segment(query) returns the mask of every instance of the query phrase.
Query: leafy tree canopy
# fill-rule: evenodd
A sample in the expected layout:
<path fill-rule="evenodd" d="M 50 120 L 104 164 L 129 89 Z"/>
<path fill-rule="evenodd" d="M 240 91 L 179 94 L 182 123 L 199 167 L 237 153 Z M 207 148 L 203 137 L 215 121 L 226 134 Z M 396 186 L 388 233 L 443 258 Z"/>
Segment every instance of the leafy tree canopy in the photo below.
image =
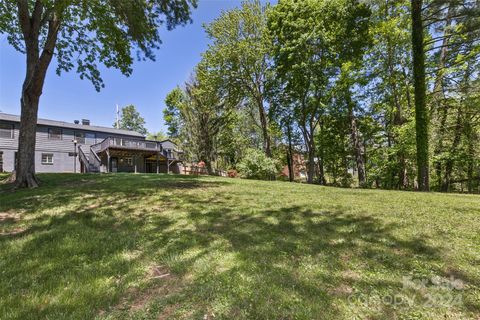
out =
<path fill-rule="evenodd" d="M 129 105 L 121 109 L 122 113 L 121 117 L 119 121 L 119 125 L 120 129 L 130 130 L 141 133 L 141 134 L 146 135 L 147 131 L 145 127 L 145 122 L 144 118 L 140 116 L 140 113 L 136 109 L 134 105 Z M 114 128 L 116 125 L 114 123 Z"/>
<path fill-rule="evenodd" d="M 163 141 L 169 138 L 168 137 L 163 131 L 159 131 L 157 132 L 149 132 L 147 135 L 146 139 L 148 140 Z"/>
<path fill-rule="evenodd" d="M 139 60 L 155 59 L 154 51 L 161 43 L 159 27 L 164 24 L 169 31 L 176 26 L 190 22 L 191 6 L 195 7 L 198 0 L 144 0 L 132 1 L 110 0 L 18 0 L 1 0 L 0 5 L 0 33 L 7 35 L 8 42 L 17 50 L 23 53 L 30 52 L 37 56 L 41 54 L 40 49 L 55 51 L 57 62 L 57 74 L 75 69 L 82 79 L 87 78 L 99 90 L 104 86 L 98 66 L 100 62 L 107 67 L 119 69 L 124 75 L 129 76 L 132 72 L 132 65 L 135 55 Z"/>

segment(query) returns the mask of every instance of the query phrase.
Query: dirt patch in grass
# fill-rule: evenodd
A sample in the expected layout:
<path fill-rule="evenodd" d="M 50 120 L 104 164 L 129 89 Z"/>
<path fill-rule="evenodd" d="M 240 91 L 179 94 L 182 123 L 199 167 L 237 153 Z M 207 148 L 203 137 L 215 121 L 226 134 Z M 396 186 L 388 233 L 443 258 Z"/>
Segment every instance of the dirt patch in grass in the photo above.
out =
<path fill-rule="evenodd" d="M 5 237 L 16 236 L 21 234 L 25 232 L 26 232 L 26 228 L 18 227 L 19 228 L 15 228 L 12 230 L 4 232 L 0 232 L 0 237 Z"/>
<path fill-rule="evenodd" d="M 347 296 L 353 293 L 353 288 L 350 286 L 346 284 L 342 284 L 332 289 L 328 289 L 328 293 L 332 295 L 339 296 Z"/>
<path fill-rule="evenodd" d="M 354 271 L 350 270 L 345 270 L 347 271 L 343 271 L 342 274 L 341 273 L 343 279 L 351 281 L 356 281 L 360 280 L 361 276 L 360 274 Z"/>
<path fill-rule="evenodd" d="M 12 229 L 12 226 L 19 222 L 21 219 L 19 214 L 17 213 L 5 212 L 0 212 L 0 237 L 4 237 L 15 236 L 20 234 L 26 231 L 26 227 L 13 227 Z"/>
<path fill-rule="evenodd" d="M 157 320 L 164 320 L 171 319 L 172 314 L 173 314 L 178 307 L 179 305 L 177 304 L 173 304 L 175 305 L 170 305 L 166 306 L 158 316 Z"/>
<path fill-rule="evenodd" d="M 168 269 L 162 266 L 152 266 L 149 271 L 149 278 L 152 279 L 167 278 L 171 277 L 171 275 L 168 270 Z"/>
<path fill-rule="evenodd" d="M 130 312 L 134 312 L 142 309 L 146 306 L 156 298 L 176 293 L 180 290 L 179 286 L 178 279 L 166 278 L 161 285 L 153 287 L 143 292 L 139 292 L 135 290 L 131 291 L 130 293 L 134 300 L 130 300 L 129 307 L 127 308 Z"/>
<path fill-rule="evenodd" d="M 20 219 L 20 215 L 15 213 L 4 212 L 0 212 L 0 224 L 6 224 L 15 223 L 19 221 Z"/>
<path fill-rule="evenodd" d="M 146 276 L 149 281 L 152 281 L 152 285 L 146 289 L 132 288 L 128 289 L 125 295 L 117 305 L 112 310 L 125 311 L 129 314 L 131 314 L 144 309 L 148 305 L 156 299 L 159 298 L 174 294 L 180 291 L 183 287 L 182 282 L 179 278 L 171 274 L 167 268 L 162 266 L 151 266 L 147 272 Z M 168 319 L 176 309 L 178 305 L 167 305 L 157 319 Z"/>

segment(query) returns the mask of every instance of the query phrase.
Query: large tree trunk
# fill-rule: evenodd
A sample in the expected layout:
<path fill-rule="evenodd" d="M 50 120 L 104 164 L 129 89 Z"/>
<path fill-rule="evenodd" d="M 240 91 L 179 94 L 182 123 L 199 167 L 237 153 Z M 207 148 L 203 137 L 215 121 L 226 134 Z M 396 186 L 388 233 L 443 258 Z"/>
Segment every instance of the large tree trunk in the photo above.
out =
<path fill-rule="evenodd" d="M 322 185 L 326 185 L 325 172 L 324 167 L 324 163 L 323 158 L 321 155 L 319 158 L 319 165 L 318 163 L 319 170 L 318 183 Z"/>
<path fill-rule="evenodd" d="M 438 64 L 438 70 L 435 81 L 433 91 L 433 97 L 435 104 L 430 113 L 433 116 L 439 119 L 438 132 L 435 138 L 436 144 L 434 150 L 434 158 L 438 158 L 443 151 L 444 147 L 445 126 L 448 112 L 448 108 L 445 102 L 445 98 L 443 90 L 443 77 L 448 51 L 449 38 L 450 33 L 449 28 L 451 27 L 452 21 L 451 17 L 453 13 L 454 4 L 450 3 L 447 14 L 447 19 L 444 28 L 442 46 L 440 53 Z M 434 166 L 437 179 L 437 186 L 441 188 L 442 182 L 442 160 L 436 160 Z M 435 114 L 434 111 L 438 111 Z"/>
<path fill-rule="evenodd" d="M 399 184 L 400 189 L 407 189 L 408 187 L 408 178 L 406 162 L 404 153 L 400 151 L 399 156 L 399 163 L 400 167 Z"/>
<path fill-rule="evenodd" d="M 473 193 L 474 183 L 473 177 L 474 171 L 474 159 L 475 155 L 473 141 L 473 137 L 469 135 L 468 138 L 467 142 L 468 146 L 467 151 L 468 149 L 468 153 L 467 174 L 467 185 L 468 191 L 469 193 Z"/>
<path fill-rule="evenodd" d="M 392 39 L 388 38 L 387 45 L 387 64 L 386 68 L 389 75 L 389 86 L 391 89 L 394 109 L 391 110 L 391 115 L 389 121 L 390 122 L 397 127 L 401 126 L 405 120 L 403 117 L 403 106 L 401 100 L 401 90 L 398 88 L 395 68 L 396 64 L 394 60 L 394 52 L 396 44 L 393 43 Z M 399 189 L 406 188 L 406 167 L 405 156 L 401 147 L 396 155 L 398 160 L 398 171 L 392 170 L 390 174 L 390 188 L 397 186 Z M 405 83 L 407 100 L 408 104 L 410 101 L 408 83 Z M 393 133 L 390 133 L 392 142 L 393 144 L 397 144 L 396 137 Z M 387 16 L 391 16 L 390 10 L 390 6 L 386 5 L 385 10 Z M 406 78 L 406 73 L 404 69 L 402 69 L 404 77 Z M 395 161 L 392 153 L 391 162 Z M 398 182 L 394 182 L 398 175 Z"/>
<path fill-rule="evenodd" d="M 290 124 L 287 124 L 287 134 L 288 144 L 287 157 L 287 161 L 289 173 L 289 181 L 292 182 L 294 181 L 294 172 L 293 153 L 292 141 L 291 132 L 291 128 Z"/>
<path fill-rule="evenodd" d="M 19 24 L 23 34 L 25 44 L 26 58 L 26 74 L 22 89 L 21 100 L 21 112 L 18 155 L 15 182 L 15 187 L 38 187 L 38 181 L 35 175 L 35 153 L 36 131 L 39 101 L 42 91 L 47 70 L 53 56 L 59 30 L 60 24 L 57 13 L 53 13 L 49 16 L 43 17 L 43 5 L 41 1 L 36 1 L 31 15 L 26 1 L 17 1 L 18 10 Z M 39 36 L 41 27 L 44 20 L 48 22 L 48 30 L 41 54 L 40 55 Z"/>
<path fill-rule="evenodd" d="M 423 27 L 422 14 L 422 0 L 411 0 L 412 34 L 412 45 L 413 67 L 415 94 L 415 110 L 416 132 L 417 169 L 418 181 L 418 188 L 422 191 L 429 191 L 429 158 L 428 123 L 428 116 L 426 102 L 425 60 Z"/>
<path fill-rule="evenodd" d="M 312 184 L 313 184 L 314 180 L 315 172 L 315 165 L 314 161 L 315 157 L 315 144 L 313 136 L 313 133 L 310 133 L 305 126 L 302 129 L 303 134 L 306 148 L 307 148 L 308 163 L 307 166 L 307 183 Z"/>
<path fill-rule="evenodd" d="M 397 154 L 399 161 L 399 189 L 407 189 L 409 184 L 408 180 L 407 167 L 406 157 L 404 148 L 400 148 Z M 411 110 L 411 102 L 409 86 L 406 72 L 404 68 L 402 70 L 406 90 L 406 94 L 408 110 Z M 401 107 L 396 110 L 395 121 L 395 126 L 402 126 L 405 122 L 403 110 Z"/>
<path fill-rule="evenodd" d="M 467 147 L 467 187 L 469 193 L 473 193 L 474 187 L 474 171 L 475 155 L 476 157 L 475 150 L 475 144 L 478 138 L 475 133 L 472 127 L 472 120 L 467 118 L 465 121 L 465 127 L 464 129 Z"/>
<path fill-rule="evenodd" d="M 214 173 L 212 164 L 214 159 L 213 154 L 213 145 L 211 127 L 210 128 L 209 114 L 203 114 L 201 118 L 201 124 L 200 124 L 202 128 L 201 133 L 201 141 L 200 147 L 201 147 L 200 151 L 201 155 L 200 157 L 205 163 L 205 167 L 209 175 L 212 175 Z"/>
<path fill-rule="evenodd" d="M 445 164 L 445 174 L 441 190 L 446 192 L 450 191 L 451 183 L 451 177 L 455 161 L 454 160 L 460 142 L 462 130 L 462 123 L 461 108 L 459 105 L 457 112 L 457 116 L 455 126 L 454 138 L 450 149 L 449 156 Z"/>
<path fill-rule="evenodd" d="M 261 129 L 262 129 L 263 141 L 263 145 L 264 151 L 267 157 L 272 157 L 271 148 L 271 143 L 270 136 L 268 130 L 268 124 L 262 96 L 261 98 L 259 95 L 257 98 L 257 102 L 260 119 Z"/>
<path fill-rule="evenodd" d="M 38 186 L 38 181 L 35 175 L 35 154 L 36 134 L 38 107 L 41 90 L 39 95 L 37 90 L 26 88 L 27 83 L 24 83 L 24 90 L 22 91 L 21 106 L 21 114 L 19 138 L 19 146 L 16 167 L 16 174 L 15 187 L 20 188 L 22 187 L 33 188 Z"/>
<path fill-rule="evenodd" d="M 356 162 L 356 167 L 358 175 L 359 185 L 360 187 L 364 187 L 366 183 L 364 160 L 362 153 L 362 149 L 360 143 L 358 135 L 356 119 L 353 112 L 353 102 L 352 102 L 349 90 L 347 89 L 346 95 L 347 99 L 348 112 L 348 116 L 350 124 L 350 133 L 352 146 Z"/>
<path fill-rule="evenodd" d="M 307 183 L 312 184 L 313 184 L 314 180 L 315 172 L 315 164 L 314 160 L 315 158 L 315 154 L 314 147 L 310 147 L 308 153 L 308 171 L 307 176 L 308 174 Z"/>

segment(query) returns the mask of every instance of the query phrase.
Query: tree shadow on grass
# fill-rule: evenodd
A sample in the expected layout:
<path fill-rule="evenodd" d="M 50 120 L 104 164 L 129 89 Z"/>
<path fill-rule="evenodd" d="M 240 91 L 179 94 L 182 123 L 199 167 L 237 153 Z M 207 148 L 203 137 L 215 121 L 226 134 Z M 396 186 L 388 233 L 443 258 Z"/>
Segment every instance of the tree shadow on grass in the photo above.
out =
<path fill-rule="evenodd" d="M 162 238 L 149 241 L 151 248 L 164 247 L 158 259 L 180 275 L 189 279 L 189 285 L 179 300 L 174 300 L 174 304 L 194 304 L 195 316 L 202 317 L 209 312 L 221 318 L 268 319 L 319 319 L 349 317 L 344 308 L 352 295 L 357 293 L 385 295 L 391 295 L 403 289 L 403 277 L 419 273 L 419 261 L 434 268 L 441 260 L 439 249 L 429 246 L 422 235 L 407 240 L 396 237 L 393 231 L 400 226 L 393 224 L 386 224 L 372 216 L 351 214 L 338 211 L 313 212 L 309 209 L 294 206 L 277 209 L 266 209 L 253 213 L 242 211 L 226 202 L 219 207 L 211 208 L 200 199 L 191 196 L 188 201 L 199 208 L 189 211 L 188 219 L 194 227 L 178 228 L 172 233 L 163 233 Z M 390 315 L 395 313 L 395 306 L 375 303 L 379 311 L 369 313 L 367 305 L 366 316 Z"/>
<path fill-rule="evenodd" d="M 42 175 L 42 187 L 34 190 L 19 190 L 15 192 L 3 189 L 1 195 L 0 212 L 8 212 L 9 216 L 16 216 L 19 220 L 5 219 L 0 224 L 0 268 L 2 275 L 0 282 L 0 318 L 34 319 L 53 318 L 68 318 L 87 319 L 92 318 L 98 313 L 98 309 L 115 303 L 124 291 L 139 279 L 144 277 L 145 270 L 144 261 L 149 258 L 142 249 L 146 235 L 160 234 L 173 222 L 167 217 L 161 215 L 164 206 L 172 205 L 169 199 L 150 199 L 157 207 L 147 205 L 143 208 L 138 204 L 158 189 L 167 190 L 179 194 L 186 190 L 207 189 L 222 185 L 222 181 L 202 181 L 193 177 L 143 176 L 138 179 L 126 176 L 105 175 L 101 176 L 85 175 Z M 12 232 L 20 228 L 22 232 Z"/>
<path fill-rule="evenodd" d="M 0 313 L 7 318 L 69 318 L 86 319 L 104 315 L 115 318 L 148 317 L 155 318 L 166 314 L 170 317 L 197 318 L 212 317 L 230 319 L 327 319 L 350 318 L 360 311 L 360 317 L 391 318 L 404 311 L 375 302 L 365 308 L 349 298 L 357 293 L 387 295 L 402 290 L 402 277 L 406 275 L 429 275 L 433 272 L 440 274 L 441 249 L 429 246 L 422 233 L 411 239 L 400 238 L 395 231 L 401 226 L 386 222 L 367 214 L 351 214 L 340 205 L 332 211 L 317 211 L 301 206 L 276 207 L 251 210 L 248 203 L 235 203 L 233 195 L 219 193 L 231 183 L 224 179 L 200 179 L 195 177 L 143 175 L 136 179 L 126 175 L 86 175 L 81 178 L 71 175 L 47 175 L 43 177 L 44 188 L 1 194 L 0 212 L 19 212 L 26 230 L 20 234 L 0 238 L 0 268 L 3 272 L 0 281 Z M 152 263 L 175 276 L 177 289 L 169 291 L 149 291 L 152 287 L 165 285 L 170 279 L 148 279 L 147 274 Z M 144 308 L 118 310 L 119 301 L 149 292 L 157 292 L 144 301 Z"/>
<path fill-rule="evenodd" d="M 421 237 L 406 241 L 395 238 L 391 233 L 396 225 L 383 225 L 373 217 L 360 217 L 340 212 L 327 212 L 317 213 L 298 207 L 290 207 L 277 210 L 266 210 L 253 216 L 243 216 L 216 211 L 205 214 L 192 212 L 191 218 L 195 225 L 196 237 L 207 237 L 211 242 L 219 238 L 226 241 L 230 250 L 234 254 L 236 263 L 234 268 L 211 276 L 210 270 L 198 277 L 207 281 L 199 281 L 205 295 L 200 300 L 209 301 L 214 305 L 228 301 L 228 308 L 225 313 L 227 317 L 240 315 L 244 318 L 287 318 L 338 318 L 340 314 L 336 307 L 339 300 L 345 302 L 349 295 L 357 291 L 368 291 L 373 287 L 380 292 L 389 292 L 401 289 L 401 276 L 415 270 L 415 256 L 421 256 L 423 260 L 435 261 L 439 259 L 436 249 L 428 246 Z M 385 274 L 395 273 L 399 276 L 393 282 L 391 277 L 377 277 L 373 279 L 362 279 L 366 270 L 375 271 Z M 229 290 L 225 290 L 233 281 L 238 287 L 248 286 L 246 290 L 237 294 Z"/>

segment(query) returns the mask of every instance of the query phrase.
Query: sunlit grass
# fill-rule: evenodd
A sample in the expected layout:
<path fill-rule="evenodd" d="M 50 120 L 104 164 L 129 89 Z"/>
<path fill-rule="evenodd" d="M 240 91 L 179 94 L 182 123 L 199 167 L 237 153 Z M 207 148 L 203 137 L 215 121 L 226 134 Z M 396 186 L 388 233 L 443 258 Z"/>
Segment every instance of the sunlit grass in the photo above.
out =
<path fill-rule="evenodd" d="M 120 174 L 103 175 L 43 174 L 41 188 L 11 192 L 6 184 L 0 187 L 0 319 L 164 319 L 168 318 L 191 319 L 395 319 L 441 319 L 479 318 L 480 307 L 480 196 L 342 189 L 296 184 L 207 177 Z M 425 287 L 405 288 L 405 277 L 421 280 L 434 278 L 460 280 L 464 288 L 451 290 L 428 283 Z M 425 303 L 432 297 L 449 295 L 459 299 L 441 305 Z M 409 297 L 411 302 L 395 305 L 385 300 L 392 297 Z"/>

